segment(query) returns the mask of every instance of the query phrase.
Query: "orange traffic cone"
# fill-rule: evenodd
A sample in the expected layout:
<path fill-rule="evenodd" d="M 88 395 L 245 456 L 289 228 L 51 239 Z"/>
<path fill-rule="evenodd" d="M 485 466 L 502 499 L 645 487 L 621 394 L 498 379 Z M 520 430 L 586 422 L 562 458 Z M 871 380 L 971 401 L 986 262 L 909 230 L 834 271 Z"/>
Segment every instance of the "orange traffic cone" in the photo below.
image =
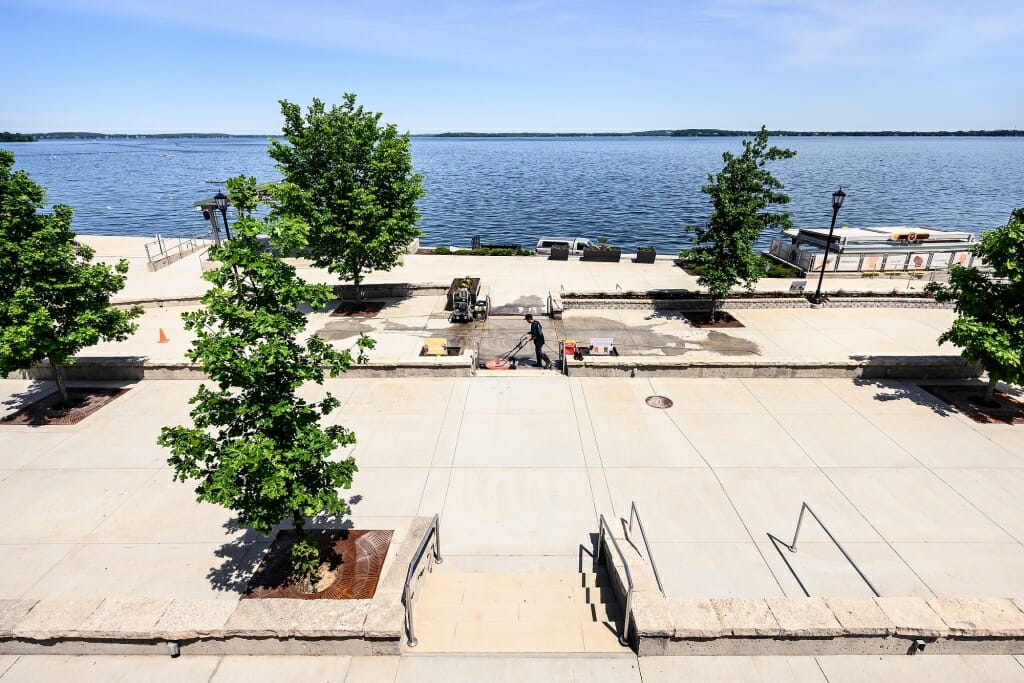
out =
<path fill-rule="evenodd" d="M 159 336 L 158 343 L 165 343 L 169 342 L 169 339 L 162 328 L 159 328 Z"/>

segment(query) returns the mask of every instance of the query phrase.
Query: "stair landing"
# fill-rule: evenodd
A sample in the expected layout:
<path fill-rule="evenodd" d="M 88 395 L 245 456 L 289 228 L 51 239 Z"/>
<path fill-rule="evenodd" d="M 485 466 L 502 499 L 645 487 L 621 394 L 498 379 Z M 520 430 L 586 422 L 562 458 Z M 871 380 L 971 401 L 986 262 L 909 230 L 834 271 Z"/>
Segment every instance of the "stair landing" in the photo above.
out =
<path fill-rule="evenodd" d="M 629 653 L 628 649 L 619 644 L 617 635 L 621 622 L 620 610 L 604 576 L 591 573 L 450 573 L 442 571 L 433 571 L 421 593 L 415 613 L 415 625 L 418 644 L 415 648 L 402 647 L 409 654 L 443 653 Z"/>

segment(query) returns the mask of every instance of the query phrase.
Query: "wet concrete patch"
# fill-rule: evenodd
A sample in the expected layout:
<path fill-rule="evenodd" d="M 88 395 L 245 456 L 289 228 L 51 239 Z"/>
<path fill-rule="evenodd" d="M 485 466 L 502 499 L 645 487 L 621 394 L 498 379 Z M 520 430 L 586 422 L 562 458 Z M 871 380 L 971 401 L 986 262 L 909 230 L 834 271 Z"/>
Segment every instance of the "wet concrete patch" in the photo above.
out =
<path fill-rule="evenodd" d="M 697 342 L 703 350 L 728 356 L 759 355 L 760 351 L 756 343 L 749 340 L 716 331 L 709 331 L 707 339 Z"/>

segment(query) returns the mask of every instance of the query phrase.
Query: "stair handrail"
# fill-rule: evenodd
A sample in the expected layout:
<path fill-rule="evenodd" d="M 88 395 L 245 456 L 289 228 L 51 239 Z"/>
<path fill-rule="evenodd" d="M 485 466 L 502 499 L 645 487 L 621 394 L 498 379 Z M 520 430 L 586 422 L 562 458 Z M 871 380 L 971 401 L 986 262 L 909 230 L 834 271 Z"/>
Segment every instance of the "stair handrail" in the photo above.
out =
<path fill-rule="evenodd" d="M 626 538 L 632 542 L 631 535 L 633 531 L 633 521 L 636 520 L 639 528 L 641 537 L 646 550 L 648 560 L 651 566 L 658 587 L 663 597 L 667 597 L 663 585 L 646 533 L 634 500 L 631 504 L 630 518 Z"/>
<path fill-rule="evenodd" d="M 413 600 L 416 591 L 410 589 L 415 572 L 432 539 L 433 541 L 432 551 L 435 563 L 439 564 L 443 562 L 440 546 L 439 521 L 439 514 L 434 514 L 432 519 L 411 559 L 404 586 L 402 599 L 405 609 L 405 624 L 408 646 L 413 647 L 417 646 L 418 641 L 415 635 L 413 616 Z"/>
<path fill-rule="evenodd" d="M 604 514 L 599 514 L 599 536 L 594 558 L 596 563 L 600 561 L 602 547 L 606 532 L 622 562 L 628 585 L 625 601 L 622 631 L 619 635 L 619 642 L 624 646 L 629 646 L 628 637 L 631 616 L 631 604 L 634 587 L 632 575 L 627 561 L 617 541 L 612 533 Z"/>
<path fill-rule="evenodd" d="M 802 504 L 792 543 L 787 544 L 770 533 L 768 535 L 777 549 L 780 543 L 792 553 L 797 553 L 797 541 L 800 533 L 805 512 L 809 512 L 814 519 L 854 569 L 876 597 L 881 597 L 881 595 L 852 558 L 805 500 Z M 783 558 L 791 572 L 805 594 L 810 598 L 810 594 L 783 554 Z"/>

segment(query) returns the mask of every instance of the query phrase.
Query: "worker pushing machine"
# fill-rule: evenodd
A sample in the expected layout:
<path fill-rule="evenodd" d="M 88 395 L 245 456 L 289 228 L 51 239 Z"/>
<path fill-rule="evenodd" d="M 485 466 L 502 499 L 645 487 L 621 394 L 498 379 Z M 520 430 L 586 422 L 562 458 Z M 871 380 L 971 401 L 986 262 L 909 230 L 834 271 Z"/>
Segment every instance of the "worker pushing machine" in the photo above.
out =
<path fill-rule="evenodd" d="M 532 314 L 526 314 L 524 318 L 530 325 L 530 330 L 529 334 L 535 346 L 537 366 L 547 369 L 551 367 L 551 361 L 548 356 L 544 353 L 543 348 L 545 340 L 542 327 L 539 321 L 534 321 Z"/>

